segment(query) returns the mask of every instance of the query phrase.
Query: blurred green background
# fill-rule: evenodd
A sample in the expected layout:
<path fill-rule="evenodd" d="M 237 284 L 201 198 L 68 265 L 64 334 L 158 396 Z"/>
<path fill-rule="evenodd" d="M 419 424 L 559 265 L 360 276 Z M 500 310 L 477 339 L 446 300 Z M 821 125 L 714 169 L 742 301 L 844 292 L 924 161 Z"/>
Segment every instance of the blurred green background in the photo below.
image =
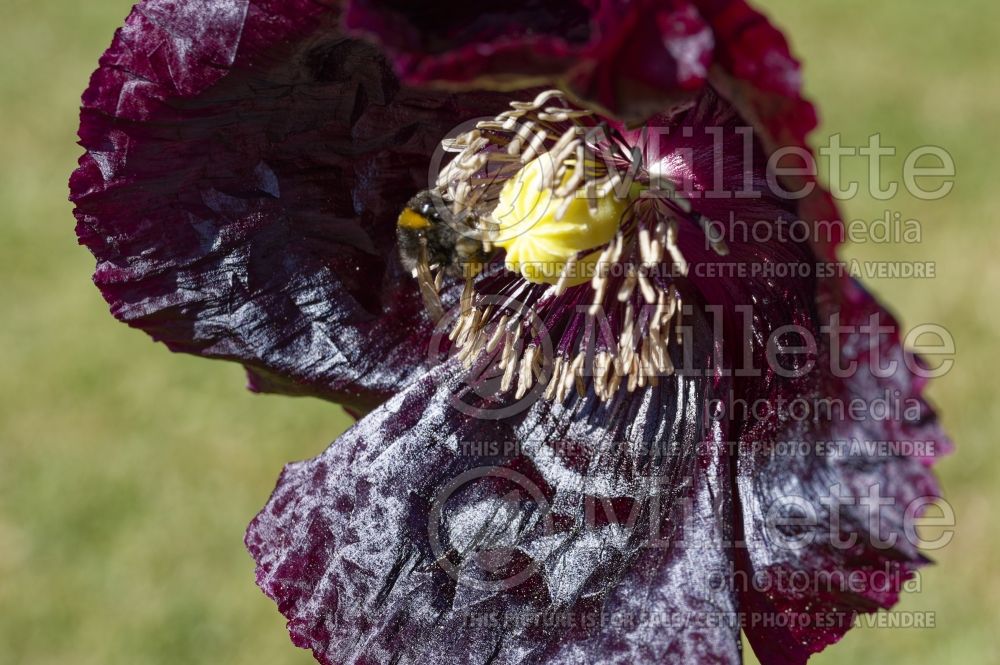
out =
<path fill-rule="evenodd" d="M 318 454 L 348 424 L 340 408 L 313 400 L 253 396 L 243 390 L 240 368 L 174 355 L 112 319 L 90 280 L 94 259 L 75 242 L 66 181 L 80 150 L 74 145 L 79 94 L 130 5 L 127 0 L 43 3 L 6 0 L 0 30 L 0 117 L 5 132 L 0 145 L 0 507 L 0 663 L 99 665 L 311 663 L 310 655 L 291 646 L 278 611 L 254 586 L 251 560 L 242 547 L 243 528 L 265 501 L 284 462 Z M 946 493 L 957 512 L 958 535 L 923 575 L 921 591 L 905 598 L 899 609 L 937 612 L 934 629 L 857 630 L 814 662 L 1000 663 L 1000 576 L 995 574 L 1000 535 L 990 511 L 1000 500 L 1000 458 L 990 442 L 1000 427 L 996 398 L 1000 276 L 997 236 L 991 231 L 1000 103 L 1000 58 L 997 47 L 1000 7 L 993 0 L 925 1 L 769 0 L 762 3 L 790 35 L 806 66 L 807 90 L 821 105 L 824 123 L 819 136 L 841 132 L 847 145 L 862 145 L 875 130 L 903 153 L 921 144 L 938 144 L 952 152 L 958 167 L 957 187 L 938 203 L 899 197 L 887 204 L 863 197 L 845 203 L 847 218 L 876 219 L 889 207 L 923 222 L 923 243 L 916 245 L 868 245 L 851 248 L 847 255 L 865 259 L 935 261 L 938 279 L 868 282 L 899 313 L 905 326 L 936 322 L 952 329 L 958 344 L 957 367 L 930 390 L 960 451 L 938 466 Z M 866 165 L 858 160 L 847 173 L 863 180 Z M 902 158 L 888 159 L 889 173 L 898 177 Z"/>

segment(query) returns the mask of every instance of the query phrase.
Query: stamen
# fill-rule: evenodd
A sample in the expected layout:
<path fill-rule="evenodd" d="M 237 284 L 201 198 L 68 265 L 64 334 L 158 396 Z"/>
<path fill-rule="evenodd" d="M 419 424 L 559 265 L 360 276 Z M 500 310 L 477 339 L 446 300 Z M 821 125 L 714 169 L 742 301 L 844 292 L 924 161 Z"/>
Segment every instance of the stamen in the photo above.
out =
<path fill-rule="evenodd" d="M 644 272 L 641 270 L 638 271 L 638 280 L 643 297 L 648 304 L 655 304 L 657 296 L 654 288 Z"/>
<path fill-rule="evenodd" d="M 675 371 L 670 347 L 682 344 L 682 301 L 676 284 L 690 269 L 679 245 L 681 233 L 696 228 L 709 237 L 717 254 L 729 251 L 722 240 L 713 237 L 709 221 L 696 213 L 668 176 L 644 162 L 643 145 L 632 145 L 591 111 L 574 108 L 559 90 L 546 90 L 530 101 L 512 102 L 510 110 L 477 124 L 475 129 L 441 143 L 444 150 L 457 154 L 442 170 L 437 182 L 439 193 L 478 233 L 485 252 L 505 248 L 507 271 L 484 271 L 466 282 L 459 301 L 460 310 L 448 335 L 461 361 L 470 364 L 478 358 L 502 371 L 500 389 L 521 399 L 536 387 L 544 399 L 562 402 L 574 394 L 583 399 L 590 391 L 603 403 L 614 399 L 623 388 L 630 392 L 657 384 Z M 554 206 L 547 210 L 545 245 L 550 254 L 527 252 L 514 260 L 508 225 L 499 209 L 505 186 L 513 180 L 514 203 L 530 209 L 532 201 Z M 439 304 L 444 270 L 434 274 L 418 272 L 422 296 L 427 300 L 431 291 Z M 596 231 L 604 221 L 592 217 L 616 200 L 608 233 Z M 570 248 L 554 263 L 551 247 Z M 624 198 L 615 198 L 626 182 L 632 184 Z M 572 228 L 572 238 L 552 238 Z M 532 234 L 532 224 L 518 233 Z M 485 297 L 497 306 L 483 307 Z M 534 272 L 523 266 L 540 263 Z M 542 350 L 553 349 L 551 358 Z"/>
<path fill-rule="evenodd" d="M 486 352 L 490 353 L 494 352 L 507 333 L 507 326 L 509 322 L 509 315 L 504 314 L 500 320 L 493 335 L 486 344 Z"/>
<path fill-rule="evenodd" d="M 567 261 L 564 266 L 560 278 L 555 287 L 554 292 L 557 297 L 563 295 L 567 289 L 569 280 L 576 266 L 576 261 L 575 257 Z"/>
<path fill-rule="evenodd" d="M 529 120 L 519 127 L 514 137 L 509 144 L 507 150 L 508 154 L 512 156 L 520 156 L 523 144 L 533 132 L 536 126 L 535 122 Z"/>
<path fill-rule="evenodd" d="M 631 296 L 635 288 L 637 281 L 637 275 L 634 269 L 630 268 L 625 281 L 622 285 L 617 294 L 617 299 L 621 302 L 627 301 Z"/>
<path fill-rule="evenodd" d="M 535 362 L 538 351 L 538 346 L 528 346 L 522 359 L 519 373 L 515 399 L 521 399 L 530 389 L 533 383 L 535 368 Z"/>
<path fill-rule="evenodd" d="M 720 256 L 727 256 L 729 252 L 728 246 L 723 239 L 712 232 L 708 218 L 702 215 L 697 215 L 697 220 L 702 230 L 708 239 L 713 250 Z"/>
<path fill-rule="evenodd" d="M 548 134 L 544 129 L 539 129 L 531 139 L 526 149 L 522 152 L 520 160 L 522 164 L 526 164 L 537 156 L 541 151 Z"/>
<path fill-rule="evenodd" d="M 548 400 L 553 400 L 556 395 L 556 391 L 562 379 L 562 369 L 565 362 L 564 358 L 560 356 L 556 358 L 552 375 L 543 397 Z"/>
<path fill-rule="evenodd" d="M 505 363 L 504 367 L 505 369 L 501 383 L 501 390 L 505 391 L 509 390 L 512 384 L 516 368 L 518 367 L 518 363 L 517 359 L 513 357 L 513 346 L 511 346 L 511 352 L 509 358 L 506 354 L 504 358 Z"/>

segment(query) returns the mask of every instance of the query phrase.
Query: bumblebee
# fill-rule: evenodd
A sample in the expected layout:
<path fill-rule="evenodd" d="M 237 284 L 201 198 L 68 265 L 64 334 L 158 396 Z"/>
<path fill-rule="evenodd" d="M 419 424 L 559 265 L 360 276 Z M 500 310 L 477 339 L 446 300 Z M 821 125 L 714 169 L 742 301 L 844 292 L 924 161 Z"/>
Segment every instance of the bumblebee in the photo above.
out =
<path fill-rule="evenodd" d="M 438 293 L 445 275 L 464 278 L 470 280 L 480 273 L 493 254 L 485 249 L 482 241 L 477 238 L 478 225 L 468 212 L 458 218 L 452 214 L 451 208 L 438 193 L 432 190 L 423 190 L 412 197 L 401 211 L 397 221 L 397 243 L 402 264 L 417 279 L 424 302 L 433 318 L 438 321 L 444 313 Z"/>

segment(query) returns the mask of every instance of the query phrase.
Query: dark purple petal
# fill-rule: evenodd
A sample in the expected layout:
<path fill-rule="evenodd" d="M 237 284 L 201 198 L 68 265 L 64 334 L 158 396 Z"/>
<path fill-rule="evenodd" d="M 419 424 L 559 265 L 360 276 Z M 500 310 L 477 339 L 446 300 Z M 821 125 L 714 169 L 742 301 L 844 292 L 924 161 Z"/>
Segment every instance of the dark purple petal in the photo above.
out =
<path fill-rule="evenodd" d="M 925 381 L 908 369 L 918 361 L 902 348 L 897 322 L 857 284 L 840 278 L 816 279 L 816 256 L 810 244 L 782 241 L 776 227 L 797 219 L 794 203 L 773 193 L 764 177 L 766 149 L 755 142 L 753 162 L 743 161 L 744 142 L 737 129 L 745 123 L 726 102 L 707 92 L 689 113 L 663 123 L 672 128 L 661 144 L 663 170 L 701 194 L 691 200 L 695 209 L 713 222 L 727 240 L 729 254 L 722 258 L 707 248 L 699 230 L 682 226 L 681 247 L 691 264 L 690 281 L 707 303 L 721 306 L 726 368 L 758 368 L 760 373 L 733 377 L 733 392 L 724 400 L 739 446 L 735 486 L 746 548 L 737 548 L 737 584 L 743 621 L 752 646 L 763 663 L 797 663 L 843 636 L 858 613 L 890 607 L 896 602 L 903 583 L 925 559 L 907 539 L 904 518 L 913 520 L 907 510 L 939 492 L 928 466 L 951 448 L 922 392 Z M 786 501 L 789 509 L 811 506 L 815 526 L 801 530 L 813 539 L 810 546 L 796 551 L 777 545 L 773 510 Z M 766 355 L 772 336 L 791 323 L 818 340 L 817 351 L 794 359 L 782 354 L 779 369 Z M 735 231 L 737 222 L 774 224 L 772 240 L 755 241 Z M 872 525 L 860 500 L 874 487 L 879 498 L 894 502 L 877 510 L 878 522 Z M 912 456 L 870 452 L 876 443 L 917 442 Z M 827 405 L 845 407 L 832 418 L 794 417 L 799 404 L 811 406 L 813 415 Z M 798 277 L 777 278 L 753 269 L 783 265 L 807 269 Z M 837 324 L 853 332 L 839 336 L 833 349 L 821 326 Z M 896 370 L 877 377 L 869 362 L 875 358 L 896 364 Z M 831 536 L 831 492 L 844 503 Z M 748 183 L 756 198 L 711 197 L 707 192 L 746 192 Z M 834 352 L 840 368 L 858 362 L 857 370 L 839 377 L 832 370 Z M 872 314 L 886 330 L 877 337 L 860 329 L 871 324 Z M 860 544 L 850 548 L 836 548 L 834 539 L 853 536 Z M 829 442 L 859 443 L 838 456 Z M 875 548 L 875 537 L 895 539 L 892 547 Z M 706 139 L 706 127 L 722 138 L 717 145 Z M 803 367 L 802 376 L 787 376 L 776 369 L 792 370 Z M 704 273 L 705 267 L 726 267 L 730 273 Z M 800 345 L 797 336 L 790 340 L 777 336 L 778 344 Z M 897 405 L 879 418 L 880 403 Z M 750 311 L 749 319 L 741 317 L 741 307 Z M 850 417 L 852 408 L 860 408 L 860 416 Z"/>
<path fill-rule="evenodd" d="M 373 36 L 393 56 L 396 69 L 403 79 L 413 84 L 441 81 L 484 84 L 495 75 L 500 83 L 521 77 L 532 80 L 562 72 L 581 48 L 585 48 L 594 39 L 591 10 L 575 0 L 526 0 L 494 5 L 454 2 L 438 2 L 424 5 L 388 0 L 355 0 L 347 4 L 344 20 L 348 30 Z"/>
<path fill-rule="evenodd" d="M 575 95 L 607 113 L 635 123 L 688 102 L 705 83 L 712 54 L 713 34 L 694 7 L 685 2 L 634 2 L 623 8 L 606 9 L 601 17 L 603 40 L 590 49 L 565 77 L 566 85 Z"/>
<path fill-rule="evenodd" d="M 742 119 L 728 102 L 708 86 L 691 109 L 675 117 L 655 116 L 650 124 L 670 130 L 651 149 L 656 150 L 655 167 L 683 187 L 682 195 L 689 198 L 692 207 L 726 243 L 726 255 L 720 255 L 711 245 L 703 227 L 691 221 L 680 226 L 678 245 L 691 268 L 686 278 L 706 304 L 720 308 L 721 336 L 725 346 L 727 368 L 747 366 L 752 352 L 754 367 L 766 367 L 766 342 L 776 329 L 792 323 L 813 330 L 816 325 L 816 259 L 809 242 L 792 240 L 788 225 L 796 219 L 795 203 L 774 192 L 766 177 L 767 152 L 757 139 L 758 133 Z M 765 392 L 773 376 L 765 373 L 760 387 L 741 377 L 734 390 L 746 392 Z"/>
<path fill-rule="evenodd" d="M 466 371 L 445 365 L 425 376 L 358 423 L 320 457 L 287 466 L 269 503 L 250 526 L 246 542 L 258 565 L 258 584 L 280 605 L 296 645 L 312 649 L 322 663 L 407 661 L 442 663 L 602 662 L 613 663 L 703 662 L 739 663 L 739 644 L 734 597 L 726 579 L 731 569 L 732 514 L 729 457 L 722 425 L 711 422 L 703 409 L 725 382 L 698 377 L 664 379 L 658 387 L 602 405 L 593 396 L 561 406 L 539 401 L 520 413 L 494 417 L 506 403 L 478 397 L 461 383 Z M 711 339 L 703 321 L 697 325 L 702 340 Z M 470 406 L 491 411 L 490 417 L 468 412 Z M 700 367 L 712 349 L 699 347 Z"/>
<path fill-rule="evenodd" d="M 790 147 L 798 148 L 812 156 L 806 137 L 819 123 L 814 105 L 803 97 L 800 65 L 794 57 L 782 32 L 769 22 L 766 17 L 743 0 L 694 0 L 716 37 L 715 63 L 709 80 L 746 120 L 756 128 L 758 137 L 769 155 L 781 148 Z M 810 186 L 813 190 L 798 203 L 799 219 L 840 223 L 841 219 L 834 200 L 813 176 L 783 176 L 784 186 L 790 191 L 798 191 Z M 814 250 L 821 260 L 834 261 L 836 247 L 843 239 L 843 229 L 838 226 L 836 236 L 829 241 L 824 237 L 812 238 Z M 802 167 L 801 161 L 797 160 L 787 166 Z"/>
<path fill-rule="evenodd" d="M 746 634 L 763 665 L 804 663 L 809 655 L 842 638 L 858 614 L 895 605 L 904 582 L 927 560 L 913 543 L 912 521 L 940 491 L 929 468 L 935 457 L 949 452 L 951 445 L 939 427 L 934 412 L 921 395 L 924 381 L 907 368 L 913 357 L 901 347 L 896 321 L 859 287 L 853 284 L 836 322 L 845 329 L 820 357 L 818 366 L 805 381 L 776 383 L 765 399 L 775 407 L 770 416 L 747 422 L 741 435 L 736 484 L 747 546 L 739 560 L 741 606 L 749 617 Z M 790 400 L 812 405 L 813 418 L 796 417 Z M 887 327 L 884 333 L 861 329 L 874 323 Z M 876 366 L 887 368 L 896 363 L 895 371 L 880 373 Z M 801 539 L 799 548 L 788 546 L 787 540 Z M 771 616 L 769 625 L 751 618 Z"/>
<path fill-rule="evenodd" d="M 374 0 L 354 0 L 349 3 L 345 22 L 349 29 L 372 36 L 392 54 L 396 70 L 405 81 L 414 84 L 444 83 L 466 87 L 501 87 L 559 83 L 594 107 L 632 121 L 640 121 L 691 97 L 706 81 L 713 43 L 711 32 L 692 5 L 685 1 L 593 2 L 553 2 L 534 0 L 492 7 L 455 2 L 437 3 L 430 12 L 425 6 Z"/>
<path fill-rule="evenodd" d="M 116 317 L 146 331 L 175 350 L 241 362 L 250 369 L 252 389 L 324 396 L 368 410 L 421 370 L 430 326 L 411 280 L 400 268 L 395 254 L 394 221 L 403 203 L 427 183 L 429 161 L 441 137 L 459 121 L 504 109 L 507 98 L 483 92 L 459 96 L 401 87 L 375 47 L 341 36 L 335 28 L 336 10 L 312 2 L 190 3 L 151 1 L 137 5 L 105 55 L 83 98 L 80 137 L 86 152 L 70 182 L 80 239 L 98 258 L 95 279 Z"/>

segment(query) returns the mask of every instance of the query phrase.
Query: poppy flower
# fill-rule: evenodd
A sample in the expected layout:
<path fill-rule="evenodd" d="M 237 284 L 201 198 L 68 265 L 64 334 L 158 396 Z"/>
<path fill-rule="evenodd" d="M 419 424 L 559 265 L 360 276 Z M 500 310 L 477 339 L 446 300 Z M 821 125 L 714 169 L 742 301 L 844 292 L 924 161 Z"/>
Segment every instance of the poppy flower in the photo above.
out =
<path fill-rule="evenodd" d="M 922 364 L 903 348 L 896 321 L 859 285 L 833 269 L 841 233 L 832 199 L 807 176 L 771 178 L 767 158 L 783 147 L 803 151 L 816 114 L 800 93 L 799 69 L 781 33 L 742 0 L 666 0 L 563 3 L 529 0 L 490 8 L 452 2 L 419 7 L 381 0 L 339 2 L 146 2 L 137 5 L 103 57 L 82 100 L 80 139 L 86 151 L 70 181 L 79 238 L 99 260 L 94 278 L 115 316 L 179 351 L 240 362 L 247 368 L 251 390 L 326 397 L 357 413 L 359 421 L 319 457 L 287 466 L 271 499 L 246 532 L 259 583 L 287 618 L 292 639 L 322 662 L 739 662 L 741 629 L 763 663 L 797 663 L 840 638 L 860 614 L 891 606 L 924 557 L 905 532 L 914 515 L 939 493 L 929 465 L 949 445 L 923 395 Z M 473 268 L 451 271 L 418 257 L 409 267 L 397 243 L 409 201 L 430 186 L 437 213 L 478 234 Z M 741 219 L 778 231 L 794 220 L 828 221 L 829 236 L 748 238 L 738 233 Z M 874 452 L 864 443 L 930 442 L 925 449 Z M 884 418 L 870 407 L 891 400 Z"/>

